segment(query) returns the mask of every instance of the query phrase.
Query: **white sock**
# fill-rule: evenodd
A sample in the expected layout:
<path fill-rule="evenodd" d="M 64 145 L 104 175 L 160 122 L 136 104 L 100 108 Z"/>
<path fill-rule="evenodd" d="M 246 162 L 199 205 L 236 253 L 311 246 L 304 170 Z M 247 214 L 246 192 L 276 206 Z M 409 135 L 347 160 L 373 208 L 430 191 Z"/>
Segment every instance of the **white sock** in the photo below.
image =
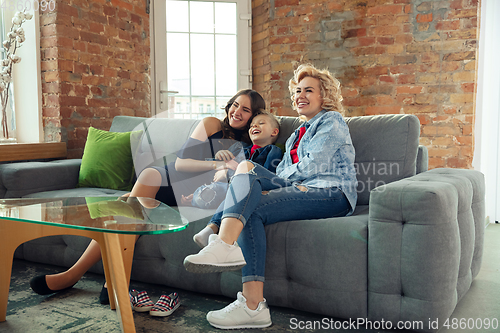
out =
<path fill-rule="evenodd" d="M 209 226 L 206 226 L 206 227 L 196 234 L 194 235 L 193 240 L 202 248 L 208 245 L 209 236 L 215 233 L 214 232 Z"/>

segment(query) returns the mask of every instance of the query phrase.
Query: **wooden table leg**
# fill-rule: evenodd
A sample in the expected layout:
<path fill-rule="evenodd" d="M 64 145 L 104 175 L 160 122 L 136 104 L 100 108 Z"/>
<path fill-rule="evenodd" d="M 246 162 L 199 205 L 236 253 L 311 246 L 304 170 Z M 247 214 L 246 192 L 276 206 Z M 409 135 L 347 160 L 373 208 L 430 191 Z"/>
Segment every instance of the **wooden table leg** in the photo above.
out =
<path fill-rule="evenodd" d="M 110 276 L 107 281 L 108 285 L 108 291 L 110 295 L 114 294 L 115 302 L 121 325 L 124 333 L 136 333 L 132 310 L 129 297 L 129 279 L 127 279 L 127 275 L 124 264 L 119 236 L 117 234 L 105 233 L 104 235 L 104 239 L 107 256 L 106 263 L 102 262 L 108 266 Z M 132 235 L 132 238 L 135 242 L 135 236 Z"/>
<path fill-rule="evenodd" d="M 136 333 L 128 292 L 136 235 L 123 235 L 76 229 L 1 219 L 0 217 L 0 322 L 6 321 L 6 316 L 13 258 L 14 253 L 18 246 L 30 240 L 47 236 L 60 235 L 79 235 L 94 239 L 100 244 L 106 276 L 112 310 L 117 302 L 118 312 L 123 333 Z"/>
<path fill-rule="evenodd" d="M 13 259 L 14 253 L 18 246 L 27 241 L 32 239 L 30 233 L 35 232 L 33 228 L 29 229 L 31 224 L 17 222 L 0 218 L 0 322 L 6 321 L 6 316 L 8 301 L 8 297 L 10 285 Z"/>
<path fill-rule="evenodd" d="M 6 316 L 8 301 L 8 297 L 10 285 L 12 268 L 12 264 L 14 252 L 17 247 L 16 245 L 6 240 L 6 231 L 2 222 L 0 219 L 0 322 L 6 321 Z"/>
<path fill-rule="evenodd" d="M 126 281 L 127 281 L 127 291 L 130 281 L 131 271 L 132 267 L 135 244 L 137 236 L 135 235 L 131 235 L 119 234 L 120 248 L 122 255 Z M 105 238 L 105 234 L 101 233 L 99 238 L 94 238 L 99 244 L 101 248 L 101 252 L 103 265 L 107 286 L 108 294 L 110 302 L 110 309 L 116 309 L 114 290 L 112 286 L 113 282 L 111 278 L 110 265 L 109 250 L 107 249 L 108 245 L 104 238 Z"/>

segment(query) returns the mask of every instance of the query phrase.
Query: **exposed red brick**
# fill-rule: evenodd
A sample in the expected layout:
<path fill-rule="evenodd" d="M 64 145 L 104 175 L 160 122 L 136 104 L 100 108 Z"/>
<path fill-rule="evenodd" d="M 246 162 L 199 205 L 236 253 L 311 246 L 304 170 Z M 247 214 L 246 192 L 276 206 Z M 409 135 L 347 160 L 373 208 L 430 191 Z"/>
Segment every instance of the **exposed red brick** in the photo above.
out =
<path fill-rule="evenodd" d="M 64 128 L 67 134 L 68 156 L 75 158 L 81 157 L 89 125 L 108 131 L 113 116 L 121 114 L 150 116 L 149 105 L 150 92 L 149 83 L 149 17 L 144 10 L 144 3 L 140 4 L 135 0 L 69 0 L 57 1 L 56 11 L 43 13 L 40 18 L 41 26 L 42 82 L 43 122 L 46 127 L 49 123 L 52 129 Z M 63 139 L 61 133 L 51 132 L 46 134 L 47 141 L 55 141 Z M 123 38 L 123 43 L 114 41 L 118 37 Z M 143 40 L 140 30 L 147 33 Z"/>
<path fill-rule="evenodd" d="M 274 2 L 276 8 L 286 6 L 290 6 L 297 5 L 299 4 L 299 0 L 275 0 L 275 4 Z"/>
<path fill-rule="evenodd" d="M 370 8 L 368 8 L 367 15 L 394 15 L 403 13 L 403 10 L 404 6 L 402 5 L 381 5 Z"/>
<path fill-rule="evenodd" d="M 125 9 L 129 11 L 133 11 L 134 7 L 131 1 L 123 0 L 111 0 L 111 4 L 114 6 Z"/>
<path fill-rule="evenodd" d="M 396 92 L 397 90 L 397 94 L 418 94 L 422 93 L 424 88 L 421 86 L 399 86 L 401 87 L 397 87 Z"/>
<path fill-rule="evenodd" d="M 431 13 L 427 14 L 417 14 L 417 15 L 416 19 L 418 23 L 432 22 L 433 18 L 433 14 Z"/>
<path fill-rule="evenodd" d="M 475 83 L 465 83 L 461 85 L 461 87 L 463 92 L 471 92 L 469 93 L 475 92 Z"/>
<path fill-rule="evenodd" d="M 377 37 L 377 42 L 381 44 L 388 45 L 394 44 L 394 38 L 392 37 L 379 37 L 378 39 Z"/>
<path fill-rule="evenodd" d="M 394 76 L 388 75 L 380 75 L 379 78 L 380 82 L 384 84 L 391 84 L 396 82 L 396 78 Z"/>
<path fill-rule="evenodd" d="M 366 108 L 366 115 L 391 114 L 397 114 L 401 113 L 401 106 L 370 106 Z"/>
<path fill-rule="evenodd" d="M 456 20 L 452 21 L 445 21 L 437 22 L 436 25 L 436 30 L 458 30 L 460 27 L 460 20 Z"/>

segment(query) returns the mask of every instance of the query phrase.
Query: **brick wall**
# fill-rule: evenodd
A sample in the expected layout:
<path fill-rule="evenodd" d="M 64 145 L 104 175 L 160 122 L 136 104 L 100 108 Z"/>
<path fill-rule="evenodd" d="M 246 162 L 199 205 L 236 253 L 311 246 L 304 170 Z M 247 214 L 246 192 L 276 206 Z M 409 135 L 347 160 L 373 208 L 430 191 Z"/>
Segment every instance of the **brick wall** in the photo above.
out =
<path fill-rule="evenodd" d="M 429 148 L 430 167 L 470 167 L 473 155 L 473 137 L 479 5 L 476 0 L 445 0 L 435 1 L 411 0 L 252 0 L 253 14 L 253 87 L 262 93 L 273 111 L 281 115 L 296 115 L 290 106 L 287 84 L 297 63 L 308 62 L 334 71 L 342 84 L 346 116 L 398 113 L 416 114 L 422 123 L 421 142 Z M 56 9 L 41 14 L 41 43 L 44 141 L 64 141 L 68 143 L 68 157 L 81 157 L 89 126 L 108 130 L 114 115 L 150 116 L 150 62 L 149 15 L 145 13 L 146 0 L 57 0 Z"/>
<path fill-rule="evenodd" d="M 149 15 L 145 13 L 146 0 L 57 0 L 55 10 L 42 12 L 40 17 L 41 33 L 41 56 L 43 107 L 43 124 L 46 142 L 67 142 L 68 158 L 78 158 L 82 156 L 89 125 L 107 131 L 114 116 L 121 115 L 150 116 L 150 56 Z"/>
<path fill-rule="evenodd" d="M 281 115 L 294 115 L 290 102 L 287 86 L 295 67 L 301 62 L 309 62 L 321 67 L 326 67 L 336 74 L 342 84 L 346 116 L 405 113 L 418 115 L 421 123 L 421 143 L 429 148 L 429 167 L 457 167 L 470 168 L 473 155 L 473 137 L 477 50 L 479 5 L 477 0 L 444 0 L 436 1 L 414 0 L 333 0 L 253 0 L 253 57 L 254 89 L 263 92 L 272 110 Z"/>

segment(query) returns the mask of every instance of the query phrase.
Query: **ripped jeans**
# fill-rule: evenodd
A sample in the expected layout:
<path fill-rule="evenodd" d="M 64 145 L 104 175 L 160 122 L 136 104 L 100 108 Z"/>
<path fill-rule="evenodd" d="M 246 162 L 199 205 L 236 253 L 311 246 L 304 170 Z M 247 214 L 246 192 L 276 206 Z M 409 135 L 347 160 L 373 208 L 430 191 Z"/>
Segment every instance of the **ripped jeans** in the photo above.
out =
<path fill-rule="evenodd" d="M 242 268 L 242 282 L 257 281 L 265 282 L 266 237 L 265 226 L 284 221 L 317 219 L 346 216 L 350 210 L 350 205 L 343 192 L 336 187 L 328 188 L 307 188 L 305 192 L 298 188 L 296 184 L 286 179 L 281 178 L 258 164 L 254 164 L 254 168 L 247 173 L 238 174 L 233 177 L 224 201 L 210 222 L 219 225 L 224 218 L 231 217 L 238 219 L 245 225 L 238 239 L 238 243 L 248 264 Z M 263 195 L 262 191 L 270 191 Z"/>

